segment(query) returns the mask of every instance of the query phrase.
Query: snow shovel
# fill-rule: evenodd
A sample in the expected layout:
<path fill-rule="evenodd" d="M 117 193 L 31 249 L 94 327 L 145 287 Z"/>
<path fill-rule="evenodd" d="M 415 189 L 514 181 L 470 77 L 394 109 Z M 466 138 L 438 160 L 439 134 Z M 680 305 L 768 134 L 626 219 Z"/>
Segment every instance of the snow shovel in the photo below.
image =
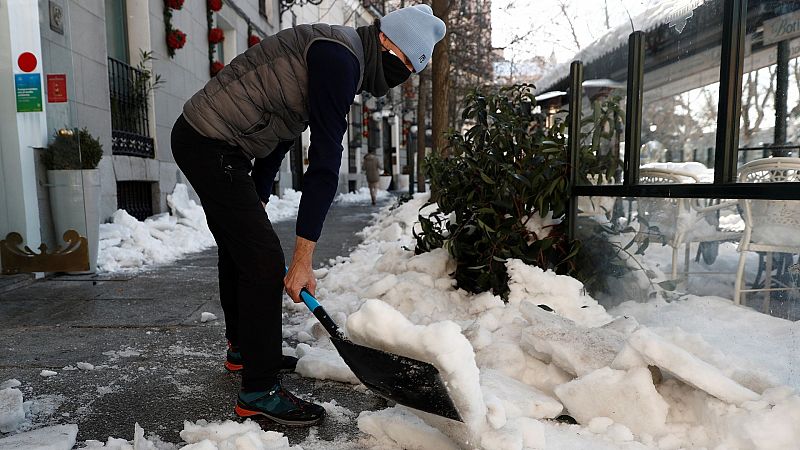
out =
<path fill-rule="evenodd" d="M 415 409 L 458 421 L 462 420 L 452 401 L 437 369 L 429 363 L 356 344 L 346 338 L 321 305 L 307 290 L 303 289 L 300 295 L 305 304 L 331 336 L 332 342 L 343 359 L 360 381 L 371 390 L 382 397 Z"/>

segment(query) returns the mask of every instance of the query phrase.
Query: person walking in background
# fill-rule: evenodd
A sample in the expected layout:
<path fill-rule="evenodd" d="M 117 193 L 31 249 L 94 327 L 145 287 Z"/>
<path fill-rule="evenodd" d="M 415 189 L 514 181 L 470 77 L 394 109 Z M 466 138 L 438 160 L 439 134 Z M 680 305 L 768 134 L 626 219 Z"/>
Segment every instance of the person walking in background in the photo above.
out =
<path fill-rule="evenodd" d="M 225 318 L 228 346 L 226 368 L 242 372 L 242 383 L 234 411 L 240 418 L 260 415 L 285 425 L 313 425 L 324 419 L 325 410 L 320 406 L 298 398 L 281 385 L 279 370 L 293 370 L 297 359 L 282 356 L 282 298 L 284 289 L 297 304 L 303 287 L 314 295 L 316 284 L 312 269 L 313 253 L 327 213 L 337 190 L 346 117 L 357 93 L 364 91 L 380 98 L 411 75 L 424 69 L 431 59 L 434 45 L 445 36 L 445 24 L 434 16 L 429 5 L 417 5 L 392 11 L 374 24 L 357 28 L 323 24 L 301 24 L 269 36 L 237 57 L 187 101 L 171 132 L 171 144 L 175 161 L 197 193 L 218 246 L 220 298 Z M 287 273 L 281 245 L 264 209 L 281 162 L 295 140 L 309 126 L 311 131 L 311 142 L 297 220 L 295 250 Z"/>
<path fill-rule="evenodd" d="M 370 149 L 364 158 L 362 165 L 366 173 L 366 177 L 369 188 L 372 204 L 372 205 L 376 205 L 378 187 L 382 168 L 380 162 L 380 158 L 375 154 L 374 149 Z"/>

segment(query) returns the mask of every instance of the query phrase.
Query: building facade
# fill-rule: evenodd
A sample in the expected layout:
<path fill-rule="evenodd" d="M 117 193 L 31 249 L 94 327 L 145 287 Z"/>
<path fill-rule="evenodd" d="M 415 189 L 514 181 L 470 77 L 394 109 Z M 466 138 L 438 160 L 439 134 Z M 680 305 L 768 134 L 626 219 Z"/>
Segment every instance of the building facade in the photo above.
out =
<path fill-rule="evenodd" d="M 209 80 L 214 72 L 258 40 L 298 23 L 326 22 L 354 26 L 367 25 L 383 14 L 382 4 L 328 0 L 310 3 L 271 0 L 0 0 L 0 170 L 0 238 L 17 231 L 30 249 L 45 243 L 50 249 L 59 244 L 64 230 L 53 222 L 52 182 L 41 157 L 60 130 L 85 129 L 102 144 L 103 155 L 99 162 L 98 216 L 103 223 L 116 211 L 122 208 L 139 220 L 168 211 L 167 197 L 178 183 L 187 183 L 171 156 L 170 131 L 186 100 Z M 359 97 L 353 107 L 344 143 L 339 189 L 342 193 L 362 186 L 361 159 L 370 146 L 400 161 L 400 118 L 384 106 L 392 101 Z M 307 162 L 308 130 L 298 142 L 298 150 L 286 158 L 273 191 L 279 195 L 289 188 L 299 189 Z M 95 200 L 76 199 L 85 204 Z"/>

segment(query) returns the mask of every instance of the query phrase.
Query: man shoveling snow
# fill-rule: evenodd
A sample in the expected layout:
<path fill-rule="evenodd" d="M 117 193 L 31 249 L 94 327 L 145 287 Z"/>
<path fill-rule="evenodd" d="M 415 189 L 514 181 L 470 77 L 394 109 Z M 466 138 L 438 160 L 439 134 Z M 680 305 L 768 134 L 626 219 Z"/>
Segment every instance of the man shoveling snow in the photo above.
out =
<path fill-rule="evenodd" d="M 234 412 L 241 417 L 261 415 L 286 425 L 311 425 L 322 420 L 325 413 L 322 407 L 298 398 L 283 388 L 277 375 L 280 370 L 293 370 L 296 359 L 282 356 L 281 303 L 283 288 L 296 303 L 303 287 L 314 293 L 316 284 L 311 265 L 314 248 L 337 187 L 346 115 L 358 91 L 381 96 L 427 66 L 435 44 L 445 36 L 445 26 L 426 4 L 395 10 L 373 25 L 357 28 L 323 24 L 299 25 L 267 38 L 238 56 L 188 101 L 172 130 L 172 148 L 175 160 L 200 197 L 210 229 L 218 245 L 220 292 L 229 346 L 226 368 L 242 372 L 242 385 Z M 310 159 L 297 220 L 297 240 L 288 273 L 284 278 L 285 262 L 281 245 L 264 210 L 278 168 L 293 142 L 309 124 L 311 129 Z"/>

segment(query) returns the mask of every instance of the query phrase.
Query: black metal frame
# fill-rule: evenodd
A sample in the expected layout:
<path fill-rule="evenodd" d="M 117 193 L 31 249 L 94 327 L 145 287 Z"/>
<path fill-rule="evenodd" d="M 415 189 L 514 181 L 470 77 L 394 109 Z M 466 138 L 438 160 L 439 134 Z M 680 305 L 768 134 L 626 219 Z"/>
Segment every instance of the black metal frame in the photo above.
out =
<path fill-rule="evenodd" d="M 112 128 L 112 154 L 154 158 L 155 154 L 154 138 L 150 137 L 147 83 L 141 71 L 121 61 L 108 57 L 109 90 Z"/>
<path fill-rule="evenodd" d="M 571 203 L 575 203 L 579 196 L 682 198 L 704 198 L 800 200 L 800 190 L 797 183 L 737 183 L 735 179 L 738 159 L 738 141 L 747 13 L 747 0 L 724 0 L 722 59 L 720 67 L 720 92 L 715 159 L 715 177 L 712 183 L 638 185 L 639 147 L 642 115 L 641 100 L 643 95 L 644 55 L 643 36 L 641 32 L 633 32 L 629 41 L 629 53 L 626 130 L 626 150 L 623 161 L 626 173 L 622 185 L 575 185 L 576 178 L 572 178 Z M 576 157 L 577 141 L 570 126 L 570 160 Z M 580 117 L 580 102 L 570 101 L 570 117 Z M 577 81 L 576 76 L 581 73 L 571 72 L 573 87 Z M 575 221 L 574 211 L 570 211 L 570 223 Z"/>

